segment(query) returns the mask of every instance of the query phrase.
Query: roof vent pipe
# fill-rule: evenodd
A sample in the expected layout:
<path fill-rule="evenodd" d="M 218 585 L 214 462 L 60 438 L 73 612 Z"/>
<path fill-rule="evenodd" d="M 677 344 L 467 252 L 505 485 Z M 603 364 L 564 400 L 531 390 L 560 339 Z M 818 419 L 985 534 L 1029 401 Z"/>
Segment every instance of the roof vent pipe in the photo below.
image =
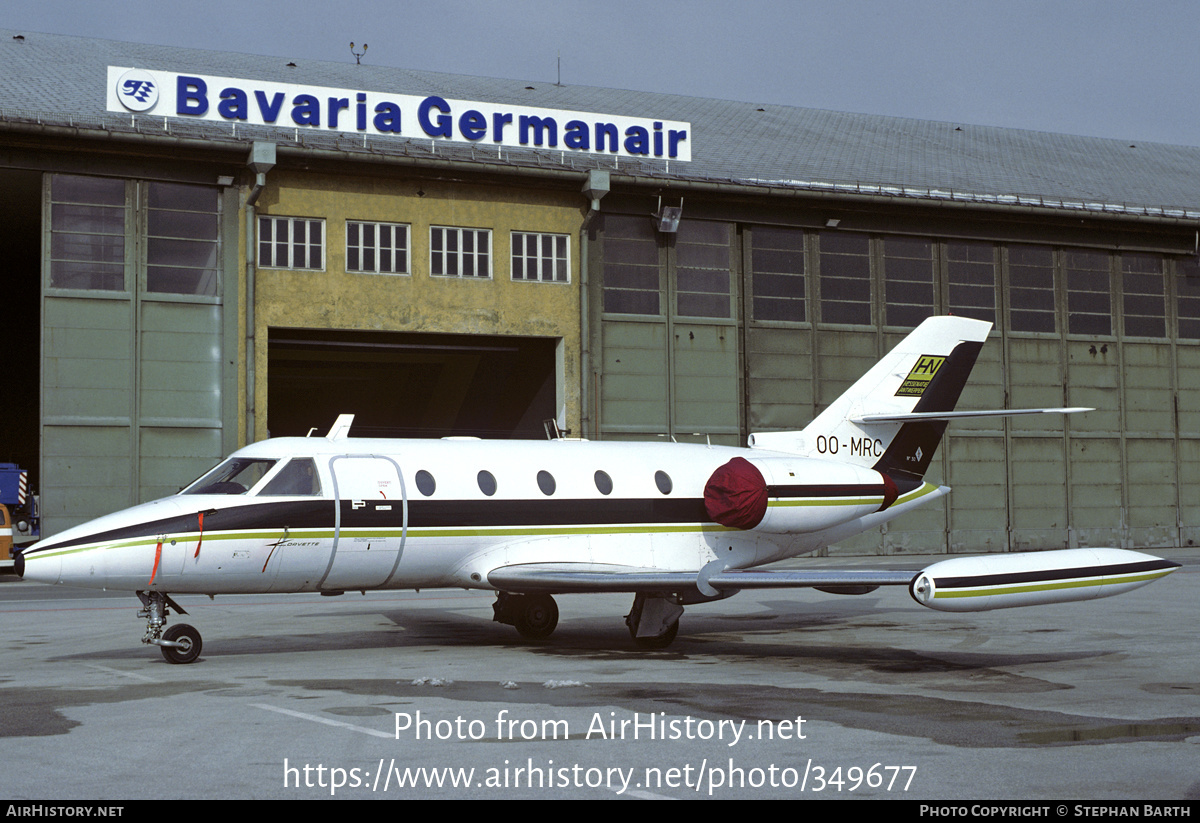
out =
<path fill-rule="evenodd" d="M 251 443 L 256 441 L 256 395 L 255 374 L 256 352 L 255 346 L 256 332 L 255 293 L 256 255 L 256 214 L 254 206 L 266 184 L 266 175 L 276 164 L 276 145 L 270 142 L 256 141 L 252 144 L 247 166 L 255 175 L 255 182 L 248 194 L 245 207 L 246 223 L 245 227 L 246 315 L 246 398 L 245 443 Z"/>
<path fill-rule="evenodd" d="M 600 199 L 610 191 L 610 175 L 607 170 L 591 169 L 588 173 L 581 191 L 590 201 L 589 209 L 583 221 L 580 232 L 580 372 L 580 399 L 581 435 L 586 439 L 595 418 L 589 411 L 592 399 L 588 390 L 593 379 L 590 352 L 590 314 L 588 268 L 588 228 L 591 221 L 600 208 Z M 594 434 L 599 439 L 598 428 Z"/>

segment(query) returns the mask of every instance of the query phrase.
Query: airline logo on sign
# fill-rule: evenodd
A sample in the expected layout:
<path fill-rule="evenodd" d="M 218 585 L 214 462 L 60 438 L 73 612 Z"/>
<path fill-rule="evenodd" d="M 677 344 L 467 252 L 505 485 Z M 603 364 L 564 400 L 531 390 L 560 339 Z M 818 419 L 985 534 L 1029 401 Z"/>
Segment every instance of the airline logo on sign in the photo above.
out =
<path fill-rule="evenodd" d="M 123 106 L 130 111 L 143 112 L 154 108 L 158 101 L 159 95 L 159 83 L 149 72 L 133 69 L 121 75 L 117 80 L 115 90 Z"/>
<path fill-rule="evenodd" d="M 517 148 L 537 148 L 632 158 L 690 161 L 691 125 L 687 122 L 446 99 L 435 95 L 419 96 L 136 69 L 109 66 L 108 71 L 107 111 L 134 112 L 173 118 L 380 136 L 395 136 Z"/>
<path fill-rule="evenodd" d="M 911 396 L 920 397 L 924 392 L 934 376 L 946 358 L 942 356 L 923 355 L 918 358 L 917 362 L 896 392 L 896 396 Z"/>

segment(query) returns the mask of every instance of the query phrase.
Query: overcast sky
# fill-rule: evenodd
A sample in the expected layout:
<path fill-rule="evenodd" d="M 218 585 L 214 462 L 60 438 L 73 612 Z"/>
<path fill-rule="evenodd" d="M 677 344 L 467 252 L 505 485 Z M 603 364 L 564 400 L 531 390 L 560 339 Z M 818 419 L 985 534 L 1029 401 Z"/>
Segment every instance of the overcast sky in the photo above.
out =
<path fill-rule="evenodd" d="M 174 0 L 40 0 L 5 9 L 2 22 L 8 28 L 307 59 L 353 61 L 348 43 L 368 43 L 366 63 L 541 82 L 556 81 L 560 52 L 561 82 L 956 122 L 1200 146 L 1200 3 L 1195 0 L 671 0 L 428 0 L 419 3 L 406 0 L 208 0 L 184 3 Z"/>

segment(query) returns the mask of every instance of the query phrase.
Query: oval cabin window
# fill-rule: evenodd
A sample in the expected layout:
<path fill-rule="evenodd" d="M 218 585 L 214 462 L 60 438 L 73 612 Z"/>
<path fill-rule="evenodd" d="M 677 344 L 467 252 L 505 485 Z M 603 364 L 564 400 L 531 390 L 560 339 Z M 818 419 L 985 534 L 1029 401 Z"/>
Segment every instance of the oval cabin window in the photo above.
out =
<path fill-rule="evenodd" d="M 489 472 L 485 470 L 481 470 L 477 476 L 477 480 L 479 488 L 485 495 L 490 496 L 494 495 L 497 490 L 497 482 L 494 476 Z"/>
<path fill-rule="evenodd" d="M 673 486 L 671 478 L 663 471 L 660 470 L 655 472 L 655 482 L 660 492 L 665 495 L 669 494 L 672 490 Z"/>
<path fill-rule="evenodd" d="M 434 478 L 427 470 L 419 470 L 415 476 L 415 480 L 417 487 L 421 494 L 427 497 L 431 496 L 434 492 L 436 488 L 436 483 Z"/>
<path fill-rule="evenodd" d="M 594 480 L 596 487 L 601 494 L 608 495 L 613 491 L 613 483 L 609 475 L 601 470 L 595 471 Z"/>

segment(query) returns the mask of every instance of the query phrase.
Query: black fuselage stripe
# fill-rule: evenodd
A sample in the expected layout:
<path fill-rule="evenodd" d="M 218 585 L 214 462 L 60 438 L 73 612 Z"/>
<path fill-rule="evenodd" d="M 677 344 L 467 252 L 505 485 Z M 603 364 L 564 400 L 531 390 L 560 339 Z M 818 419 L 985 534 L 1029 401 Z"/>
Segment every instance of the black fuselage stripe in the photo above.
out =
<path fill-rule="evenodd" d="M 887 488 L 882 484 L 827 484 L 823 485 L 767 485 L 768 498 L 800 498 L 809 499 L 883 495 Z"/>
<path fill-rule="evenodd" d="M 520 499 L 429 500 L 418 497 L 408 499 L 408 528 L 567 527 L 587 525 L 610 526 L 637 524 L 713 524 L 702 498 Z M 205 510 L 204 533 L 283 529 L 333 528 L 335 524 L 333 500 L 271 501 Z M 48 551 L 97 542 L 108 542 L 199 531 L 199 513 L 179 515 L 84 536 L 41 548 Z M 399 528 L 404 524 L 401 500 L 340 501 L 342 528 Z M 768 495 L 773 498 L 829 498 L 884 494 L 884 486 L 843 484 L 768 486 Z M 38 551 L 26 551 L 28 557 Z M 377 509 L 384 504 L 391 509 Z"/>
<path fill-rule="evenodd" d="M 702 498 L 659 499 L 633 499 L 589 500 L 458 500 L 454 501 L 408 500 L 408 528 L 541 527 L 599 525 L 715 523 L 708 516 Z M 260 503 L 205 511 L 204 533 L 292 529 L 335 528 L 333 500 Z M 26 556 L 73 546 L 199 531 L 198 513 L 170 517 L 75 538 L 27 552 Z M 342 529 L 369 528 L 399 529 L 404 525 L 402 501 L 340 501 Z M 376 509 L 381 504 L 391 508 Z"/>

